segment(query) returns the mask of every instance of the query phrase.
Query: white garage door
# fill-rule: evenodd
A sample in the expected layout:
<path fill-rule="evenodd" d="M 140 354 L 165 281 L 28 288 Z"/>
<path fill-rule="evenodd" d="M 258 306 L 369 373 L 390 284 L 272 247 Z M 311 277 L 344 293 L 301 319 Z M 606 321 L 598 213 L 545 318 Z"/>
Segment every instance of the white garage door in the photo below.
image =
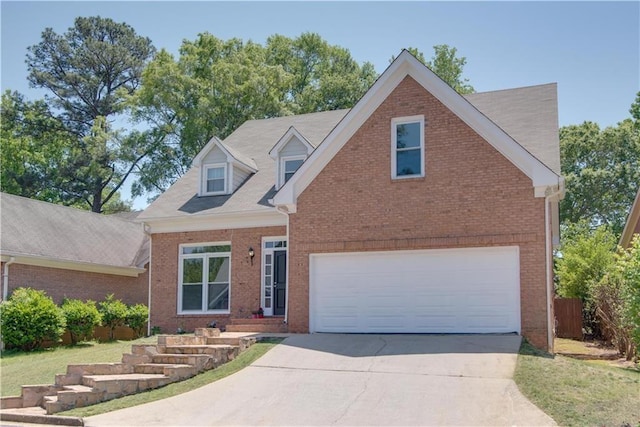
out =
<path fill-rule="evenodd" d="M 419 333 L 491 333 L 520 332 L 519 247 L 492 247 L 484 248 L 353 253 L 310 254 L 310 332 Z"/>

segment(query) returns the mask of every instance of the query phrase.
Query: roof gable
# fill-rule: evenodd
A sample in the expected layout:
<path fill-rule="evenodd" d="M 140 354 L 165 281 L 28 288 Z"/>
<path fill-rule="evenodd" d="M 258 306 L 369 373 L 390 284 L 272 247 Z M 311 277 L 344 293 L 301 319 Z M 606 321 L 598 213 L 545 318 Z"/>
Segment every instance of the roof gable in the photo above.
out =
<path fill-rule="evenodd" d="M 370 89 L 327 136 L 295 174 L 278 192 L 273 199 L 274 204 L 287 206 L 290 211 L 294 211 L 297 198 L 377 108 L 392 92 L 405 77 L 410 76 L 468 125 L 531 179 L 538 197 L 544 196 L 547 187 L 561 185 L 559 175 L 525 149 L 501 128 L 482 113 L 466 99 L 454 90 L 434 73 L 407 51 L 403 51 L 378 79 Z"/>
<path fill-rule="evenodd" d="M 286 146 L 292 139 L 296 138 L 307 148 L 307 152 L 311 152 L 315 148 L 310 141 L 305 138 L 294 126 L 291 126 L 284 135 L 283 135 L 269 152 L 269 156 L 274 159 L 274 160 L 278 158 L 278 155 Z"/>
<path fill-rule="evenodd" d="M 196 156 L 193 161 L 193 164 L 200 166 L 206 158 L 207 155 L 216 147 L 220 149 L 227 157 L 228 161 L 243 168 L 252 173 L 256 173 L 258 169 L 254 160 L 247 156 L 232 148 L 214 136 Z"/>

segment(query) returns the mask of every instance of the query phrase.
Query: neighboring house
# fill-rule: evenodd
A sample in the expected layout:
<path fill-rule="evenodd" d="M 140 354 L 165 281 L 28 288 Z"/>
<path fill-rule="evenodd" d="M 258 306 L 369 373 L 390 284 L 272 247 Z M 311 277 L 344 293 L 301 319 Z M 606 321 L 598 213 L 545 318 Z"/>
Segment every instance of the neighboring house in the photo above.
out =
<path fill-rule="evenodd" d="M 65 298 L 90 299 L 98 302 L 104 300 L 105 296 L 112 293 L 127 304 L 141 303 L 148 304 L 148 273 L 146 269 L 149 259 L 149 239 L 140 223 L 112 215 L 104 215 L 7 194 L 0 192 L 0 253 L 2 265 L 3 289 L 2 296 L 5 300 L 16 287 L 28 287 L 43 290 L 58 304 Z"/>
<path fill-rule="evenodd" d="M 151 324 L 169 332 L 179 327 L 189 330 L 215 321 L 221 326 L 237 323 L 262 306 L 266 317 L 280 318 L 290 332 L 451 333 L 521 333 L 538 347 L 552 348 L 552 245 L 558 241 L 558 202 L 565 190 L 560 172 L 556 84 L 552 84 L 461 96 L 407 52 L 403 51 L 352 109 L 248 121 L 222 142 L 214 137 L 194 160 L 192 168 L 137 218 L 149 227 L 151 238 L 150 294 Z"/>
<path fill-rule="evenodd" d="M 634 234 L 640 234 L 640 187 L 639 189 L 629 214 L 627 218 L 627 221 L 619 242 L 619 245 L 625 248 L 630 247 Z"/>

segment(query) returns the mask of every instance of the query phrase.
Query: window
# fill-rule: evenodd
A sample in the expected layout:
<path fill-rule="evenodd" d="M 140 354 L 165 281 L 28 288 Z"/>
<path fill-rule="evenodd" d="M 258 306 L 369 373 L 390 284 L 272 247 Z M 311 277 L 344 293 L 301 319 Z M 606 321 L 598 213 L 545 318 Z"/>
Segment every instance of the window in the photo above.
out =
<path fill-rule="evenodd" d="M 230 264 L 231 246 L 226 243 L 214 243 L 216 244 L 180 245 L 179 284 L 179 292 L 178 313 L 204 312 L 221 313 L 228 313 L 230 304 Z"/>
<path fill-rule="evenodd" d="M 211 166 L 205 166 L 204 181 L 203 186 L 204 192 L 202 193 L 209 195 L 222 194 L 226 194 L 226 165 L 215 165 Z"/>
<path fill-rule="evenodd" d="M 401 178 L 420 177 L 424 176 L 424 116 L 414 116 L 412 117 L 392 119 L 392 178 Z"/>
<path fill-rule="evenodd" d="M 305 160 L 305 156 L 298 156 L 294 157 L 287 157 L 282 159 L 281 169 L 282 169 L 281 181 L 281 185 L 284 185 L 293 175 L 302 164 Z"/>

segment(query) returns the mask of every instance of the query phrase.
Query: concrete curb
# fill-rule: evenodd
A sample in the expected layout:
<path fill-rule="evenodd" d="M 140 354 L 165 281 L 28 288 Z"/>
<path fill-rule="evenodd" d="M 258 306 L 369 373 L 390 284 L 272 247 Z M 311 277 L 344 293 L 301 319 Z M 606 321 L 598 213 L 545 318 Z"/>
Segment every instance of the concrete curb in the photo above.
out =
<path fill-rule="evenodd" d="M 27 414 L 3 412 L 0 412 L 0 420 L 5 421 L 39 424 L 46 424 L 62 426 L 78 426 L 83 427 L 84 423 L 83 419 L 78 417 L 65 416 L 47 415 Z"/>

